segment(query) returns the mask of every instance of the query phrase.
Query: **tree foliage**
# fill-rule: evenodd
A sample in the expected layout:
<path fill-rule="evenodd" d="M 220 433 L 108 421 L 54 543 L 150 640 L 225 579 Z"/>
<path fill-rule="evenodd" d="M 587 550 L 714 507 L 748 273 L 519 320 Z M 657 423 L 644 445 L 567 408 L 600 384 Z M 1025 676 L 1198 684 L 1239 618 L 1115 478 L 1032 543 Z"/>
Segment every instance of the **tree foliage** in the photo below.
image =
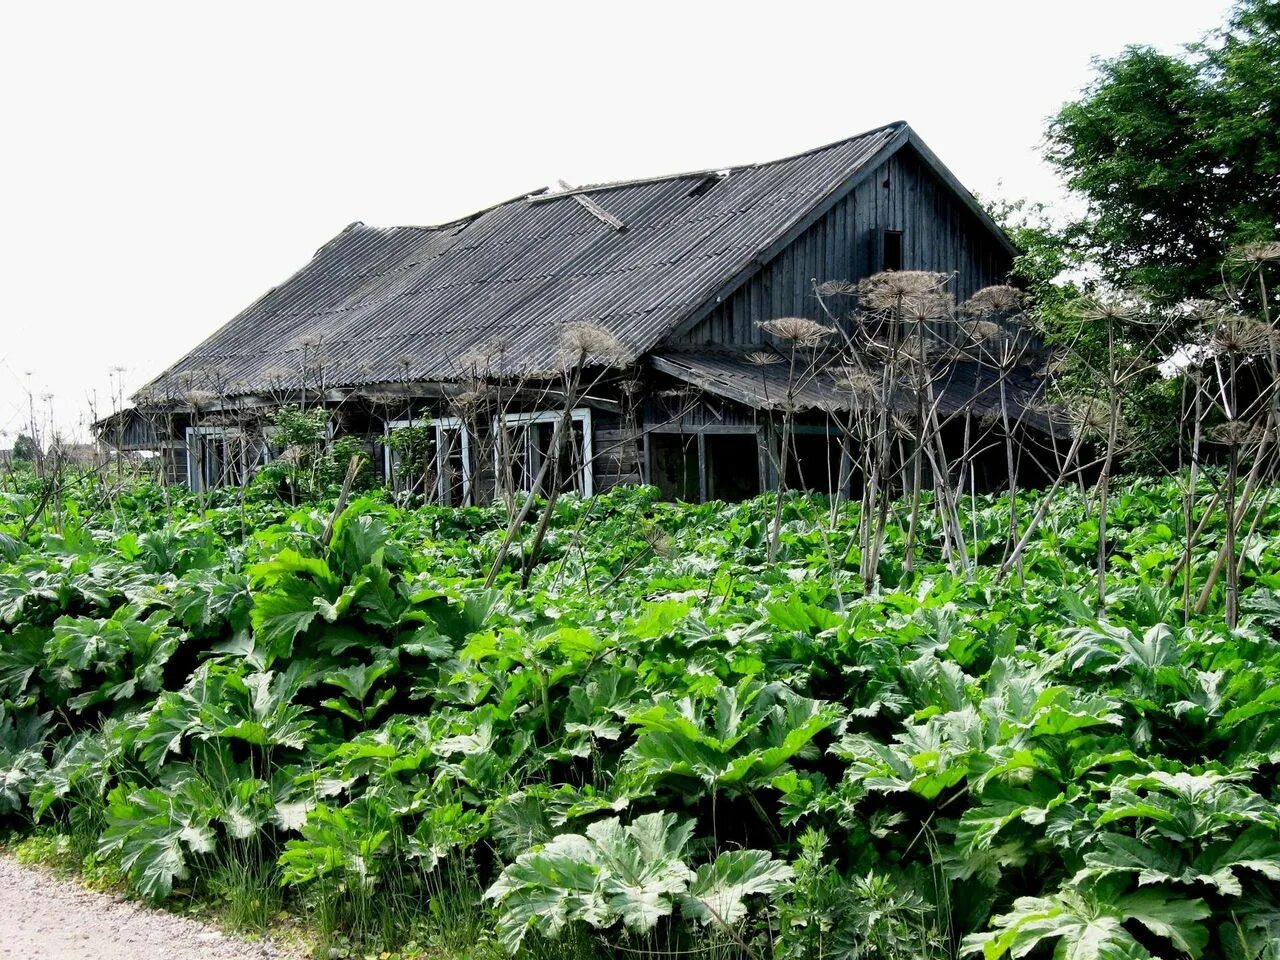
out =
<path fill-rule="evenodd" d="M 1047 156 L 1088 204 L 1088 214 L 1068 231 L 1067 240 L 1100 268 L 1105 279 L 1120 287 L 1138 287 L 1169 301 L 1207 295 L 1220 283 L 1225 254 L 1231 246 L 1273 238 L 1280 223 L 1280 4 L 1273 0 L 1239 0 L 1221 31 L 1173 56 L 1145 46 L 1133 46 L 1117 57 L 1096 62 L 1096 76 L 1080 100 L 1064 105 L 1049 125 Z"/>

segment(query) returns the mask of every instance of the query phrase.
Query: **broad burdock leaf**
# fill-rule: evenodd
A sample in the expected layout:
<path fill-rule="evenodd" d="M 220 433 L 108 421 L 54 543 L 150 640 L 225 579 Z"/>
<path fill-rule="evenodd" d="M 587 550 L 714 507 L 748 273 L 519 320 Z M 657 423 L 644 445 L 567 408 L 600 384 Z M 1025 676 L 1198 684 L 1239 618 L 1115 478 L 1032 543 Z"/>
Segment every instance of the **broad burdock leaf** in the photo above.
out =
<path fill-rule="evenodd" d="M 385 858 L 390 850 L 392 837 L 399 829 L 386 805 L 376 797 L 365 796 L 345 806 L 317 805 L 310 811 L 300 829 L 301 836 L 288 841 L 279 859 L 284 881 L 298 886 L 322 880 L 332 880 L 342 889 L 371 890 L 377 885 Z"/>
<path fill-rule="evenodd" d="M 204 782 L 189 776 L 163 789 L 152 788 L 132 789 L 124 783 L 110 791 L 106 813 L 106 827 L 99 845 L 99 856 L 118 856 L 120 865 L 137 891 L 150 899 L 162 899 L 170 894 L 175 880 L 188 877 L 188 854 L 211 853 L 216 845 L 211 822 L 223 812 L 215 796 Z"/>
<path fill-rule="evenodd" d="M 7 700 L 0 700 L 0 814 L 19 811 L 47 768 L 44 752 L 51 713 L 41 713 L 29 706 L 20 707 Z"/>
<path fill-rule="evenodd" d="M 701 866 L 681 899 L 682 906 L 693 918 L 704 925 L 714 924 L 731 925 L 741 921 L 747 914 L 746 897 L 771 894 L 790 881 L 794 875 L 793 868 L 784 862 L 771 858 L 768 852 L 756 850 L 740 850 L 721 854 L 712 863 Z"/>
<path fill-rule="evenodd" d="M 34 818 L 39 819 L 55 804 L 77 791 L 83 791 L 85 799 L 101 800 L 109 786 L 116 766 L 123 752 L 121 740 L 116 734 L 119 725 L 114 721 L 107 721 L 100 731 L 83 731 L 64 742 L 54 762 L 38 779 L 31 792 L 30 803 Z"/>
<path fill-rule="evenodd" d="M 986 960 L 995 960 L 1007 954 L 1015 958 L 1024 957 L 1044 941 L 1058 940 L 1054 956 L 1063 960 L 1137 960 L 1150 956 L 1123 924 L 1135 920 L 1156 936 L 1170 941 L 1180 952 L 1198 958 L 1209 938 L 1201 921 L 1210 915 L 1209 907 L 1200 899 L 1179 899 L 1153 889 L 1120 895 L 1109 889 L 1095 893 L 1066 890 L 1048 897 L 1022 897 L 1015 900 L 1012 911 L 992 919 L 993 931 L 966 936 L 963 945 L 965 953 L 981 953 Z"/>
<path fill-rule="evenodd" d="M 762 851 L 734 851 L 695 873 L 683 860 L 694 822 L 679 820 L 674 814 L 644 814 L 625 826 L 617 817 L 591 823 L 585 835 L 563 834 L 517 857 L 484 894 L 499 906 L 499 932 L 504 945 L 514 952 L 531 929 L 555 937 L 573 920 L 601 929 L 620 923 L 635 933 L 651 931 L 680 902 L 698 922 L 711 922 L 716 912 L 731 923 L 745 916 L 745 898 L 753 894 L 771 892 L 791 877 L 790 868 Z"/>
<path fill-rule="evenodd" d="M 717 685 L 713 699 L 659 697 L 652 708 L 631 714 L 627 722 L 639 729 L 638 738 L 628 752 L 641 768 L 659 776 L 672 775 L 695 778 L 712 788 L 746 789 L 754 782 L 772 776 L 782 766 L 805 751 L 817 735 L 837 722 L 840 713 L 835 706 L 799 696 L 780 684 L 762 684 L 747 679 L 736 687 Z"/>
<path fill-rule="evenodd" d="M 311 582 L 296 578 L 288 578 L 255 595 L 251 615 L 256 648 L 267 654 L 267 662 L 290 656 L 297 636 L 306 631 L 322 612 L 322 605 L 328 601 L 323 592 Z"/>

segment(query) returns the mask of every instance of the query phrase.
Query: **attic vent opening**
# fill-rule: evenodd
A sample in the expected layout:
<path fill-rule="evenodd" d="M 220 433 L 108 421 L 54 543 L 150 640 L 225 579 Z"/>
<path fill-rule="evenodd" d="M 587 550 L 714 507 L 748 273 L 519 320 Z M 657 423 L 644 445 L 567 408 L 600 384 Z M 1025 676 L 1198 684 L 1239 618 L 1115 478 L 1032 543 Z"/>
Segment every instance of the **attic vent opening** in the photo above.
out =
<path fill-rule="evenodd" d="M 903 232 L 899 230 L 883 230 L 881 246 L 882 253 L 880 270 L 885 271 L 897 271 L 903 269 Z"/>

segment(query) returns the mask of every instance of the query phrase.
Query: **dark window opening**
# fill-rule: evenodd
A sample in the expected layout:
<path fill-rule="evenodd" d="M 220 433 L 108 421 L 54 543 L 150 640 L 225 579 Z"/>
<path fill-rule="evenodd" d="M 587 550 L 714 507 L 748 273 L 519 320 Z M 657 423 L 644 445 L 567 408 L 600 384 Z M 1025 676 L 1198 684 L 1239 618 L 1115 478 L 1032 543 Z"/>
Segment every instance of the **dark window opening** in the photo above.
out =
<path fill-rule="evenodd" d="M 654 433 L 648 437 L 651 471 L 651 483 L 659 489 L 664 499 L 697 502 L 700 496 L 699 461 L 697 436 L 692 434 L 672 434 Z"/>
<path fill-rule="evenodd" d="M 903 231 L 885 230 L 882 236 L 882 257 L 881 270 L 903 270 Z"/>
<path fill-rule="evenodd" d="M 734 502 L 750 499 L 760 493 L 759 474 L 759 448 L 756 433 L 735 433 L 731 434 L 706 434 L 705 439 L 707 483 L 706 481 L 707 499 Z"/>
<path fill-rule="evenodd" d="M 849 474 L 852 465 L 844 453 L 839 437 L 833 434 L 803 432 L 792 435 L 787 467 L 787 486 L 791 489 L 796 489 L 831 495 L 848 488 L 850 480 Z"/>

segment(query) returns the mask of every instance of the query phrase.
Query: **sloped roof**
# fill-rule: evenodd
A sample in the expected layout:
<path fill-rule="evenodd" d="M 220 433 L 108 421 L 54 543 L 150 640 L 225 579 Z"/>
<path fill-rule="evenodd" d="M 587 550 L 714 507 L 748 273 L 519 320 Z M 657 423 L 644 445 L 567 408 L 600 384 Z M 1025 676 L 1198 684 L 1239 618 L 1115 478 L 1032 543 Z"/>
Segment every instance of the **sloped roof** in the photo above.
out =
<path fill-rule="evenodd" d="M 444 226 L 376 228 L 354 223 L 323 247 L 302 270 L 255 302 L 140 392 L 138 399 L 180 399 L 195 388 L 233 396 L 276 392 L 300 385 L 304 369 L 309 390 L 321 378 L 326 386 L 366 386 L 408 381 L 450 382 L 473 375 L 478 364 L 489 375 L 532 375 L 557 369 L 564 325 L 584 321 L 605 327 L 637 358 L 659 344 L 682 320 L 753 266 L 755 259 L 894 149 L 915 138 L 905 123 L 895 123 L 796 156 L 728 171 L 695 173 L 518 197 Z"/>

